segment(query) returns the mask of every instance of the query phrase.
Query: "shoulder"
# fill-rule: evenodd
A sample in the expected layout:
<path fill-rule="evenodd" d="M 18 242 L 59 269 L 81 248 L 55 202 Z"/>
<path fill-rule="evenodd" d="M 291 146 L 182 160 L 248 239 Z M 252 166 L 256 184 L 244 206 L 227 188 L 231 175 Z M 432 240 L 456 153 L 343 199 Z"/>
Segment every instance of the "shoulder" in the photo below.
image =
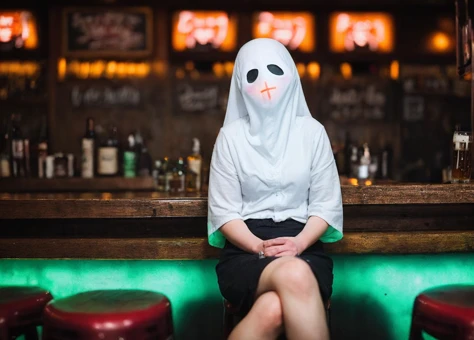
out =
<path fill-rule="evenodd" d="M 324 126 L 321 123 L 311 116 L 303 116 L 301 117 L 297 117 L 297 125 L 300 130 L 304 133 L 304 135 L 312 139 L 313 140 L 318 140 L 322 137 L 320 136 L 326 133 Z"/>

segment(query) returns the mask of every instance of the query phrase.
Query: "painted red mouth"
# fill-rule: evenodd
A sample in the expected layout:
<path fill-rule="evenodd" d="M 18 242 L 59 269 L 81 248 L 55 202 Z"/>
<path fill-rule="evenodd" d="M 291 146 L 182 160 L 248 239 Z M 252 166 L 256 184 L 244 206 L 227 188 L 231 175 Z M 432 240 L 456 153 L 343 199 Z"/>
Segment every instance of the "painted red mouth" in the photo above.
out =
<path fill-rule="evenodd" d="M 267 92 L 268 98 L 269 99 L 271 99 L 271 94 L 270 90 L 274 90 L 277 88 L 275 87 L 268 87 L 267 82 L 265 82 L 265 87 L 262 91 L 261 89 L 261 93 Z"/>

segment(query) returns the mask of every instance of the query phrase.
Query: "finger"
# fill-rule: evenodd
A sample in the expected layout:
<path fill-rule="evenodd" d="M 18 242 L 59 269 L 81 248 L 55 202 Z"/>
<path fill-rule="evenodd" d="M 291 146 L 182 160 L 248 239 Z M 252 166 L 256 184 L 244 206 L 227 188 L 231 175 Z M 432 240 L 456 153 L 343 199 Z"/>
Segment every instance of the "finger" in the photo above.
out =
<path fill-rule="evenodd" d="M 275 238 L 277 239 L 272 239 L 264 241 L 264 246 L 267 247 L 278 245 L 281 245 L 285 243 L 286 241 L 285 239 L 279 238 Z"/>
<path fill-rule="evenodd" d="M 296 255 L 294 251 L 285 251 L 281 252 L 275 255 L 277 257 L 290 256 L 294 256 Z"/>
<path fill-rule="evenodd" d="M 264 252 L 265 256 L 274 256 L 279 253 L 287 250 L 280 246 L 273 246 L 271 247 L 267 248 L 266 247 Z"/>

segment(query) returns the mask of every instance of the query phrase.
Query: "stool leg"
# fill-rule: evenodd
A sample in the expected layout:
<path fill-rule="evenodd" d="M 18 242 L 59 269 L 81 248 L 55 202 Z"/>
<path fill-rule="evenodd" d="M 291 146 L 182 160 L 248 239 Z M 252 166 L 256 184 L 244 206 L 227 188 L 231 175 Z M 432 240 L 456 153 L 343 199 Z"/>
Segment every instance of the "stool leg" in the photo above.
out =
<path fill-rule="evenodd" d="M 412 320 L 410 331 L 409 340 L 423 340 L 422 332 L 422 328 L 415 322 L 415 317 L 413 317 Z"/>
<path fill-rule="evenodd" d="M 26 328 L 24 332 L 24 336 L 25 340 L 37 340 L 39 339 L 37 331 L 36 326 L 31 326 L 27 328 Z"/>
<path fill-rule="evenodd" d="M 228 339 L 229 336 L 234 326 L 234 318 L 232 314 L 227 312 L 224 307 L 224 315 L 223 320 L 224 318 L 223 330 L 224 340 Z"/>
<path fill-rule="evenodd" d="M 0 340 L 10 340 L 9 337 L 9 335 L 8 328 L 3 325 L 0 325 Z"/>

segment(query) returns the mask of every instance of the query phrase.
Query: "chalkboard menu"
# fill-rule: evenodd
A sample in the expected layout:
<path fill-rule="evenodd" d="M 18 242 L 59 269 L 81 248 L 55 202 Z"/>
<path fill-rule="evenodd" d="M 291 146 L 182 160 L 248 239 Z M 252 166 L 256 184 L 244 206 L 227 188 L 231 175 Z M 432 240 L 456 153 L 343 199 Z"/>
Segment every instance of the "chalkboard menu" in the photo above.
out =
<path fill-rule="evenodd" d="M 70 56 L 95 57 L 143 57 L 151 54 L 152 36 L 152 14 L 150 9 L 138 7 L 129 7 L 131 8 L 97 9 L 93 8 L 77 9 L 66 9 L 64 12 L 64 21 L 63 40 L 64 54 Z"/>
<path fill-rule="evenodd" d="M 174 87 L 174 112 L 178 114 L 195 113 L 201 113 L 216 114 L 221 113 L 226 109 L 228 93 L 228 82 L 224 84 L 220 82 L 210 81 L 186 80 L 177 80 Z"/>
<path fill-rule="evenodd" d="M 341 122 L 362 121 L 370 120 L 377 121 L 391 120 L 393 108 L 392 101 L 392 92 L 390 86 L 390 82 L 381 79 L 363 78 L 358 79 L 342 80 L 336 80 L 330 81 L 323 86 L 321 102 L 321 114 L 328 119 Z"/>
<path fill-rule="evenodd" d="M 116 84 L 112 85 L 98 84 L 84 84 L 80 85 L 72 85 L 70 95 L 71 104 L 73 108 L 138 108 L 143 107 L 143 97 L 140 89 L 130 84 Z"/>

